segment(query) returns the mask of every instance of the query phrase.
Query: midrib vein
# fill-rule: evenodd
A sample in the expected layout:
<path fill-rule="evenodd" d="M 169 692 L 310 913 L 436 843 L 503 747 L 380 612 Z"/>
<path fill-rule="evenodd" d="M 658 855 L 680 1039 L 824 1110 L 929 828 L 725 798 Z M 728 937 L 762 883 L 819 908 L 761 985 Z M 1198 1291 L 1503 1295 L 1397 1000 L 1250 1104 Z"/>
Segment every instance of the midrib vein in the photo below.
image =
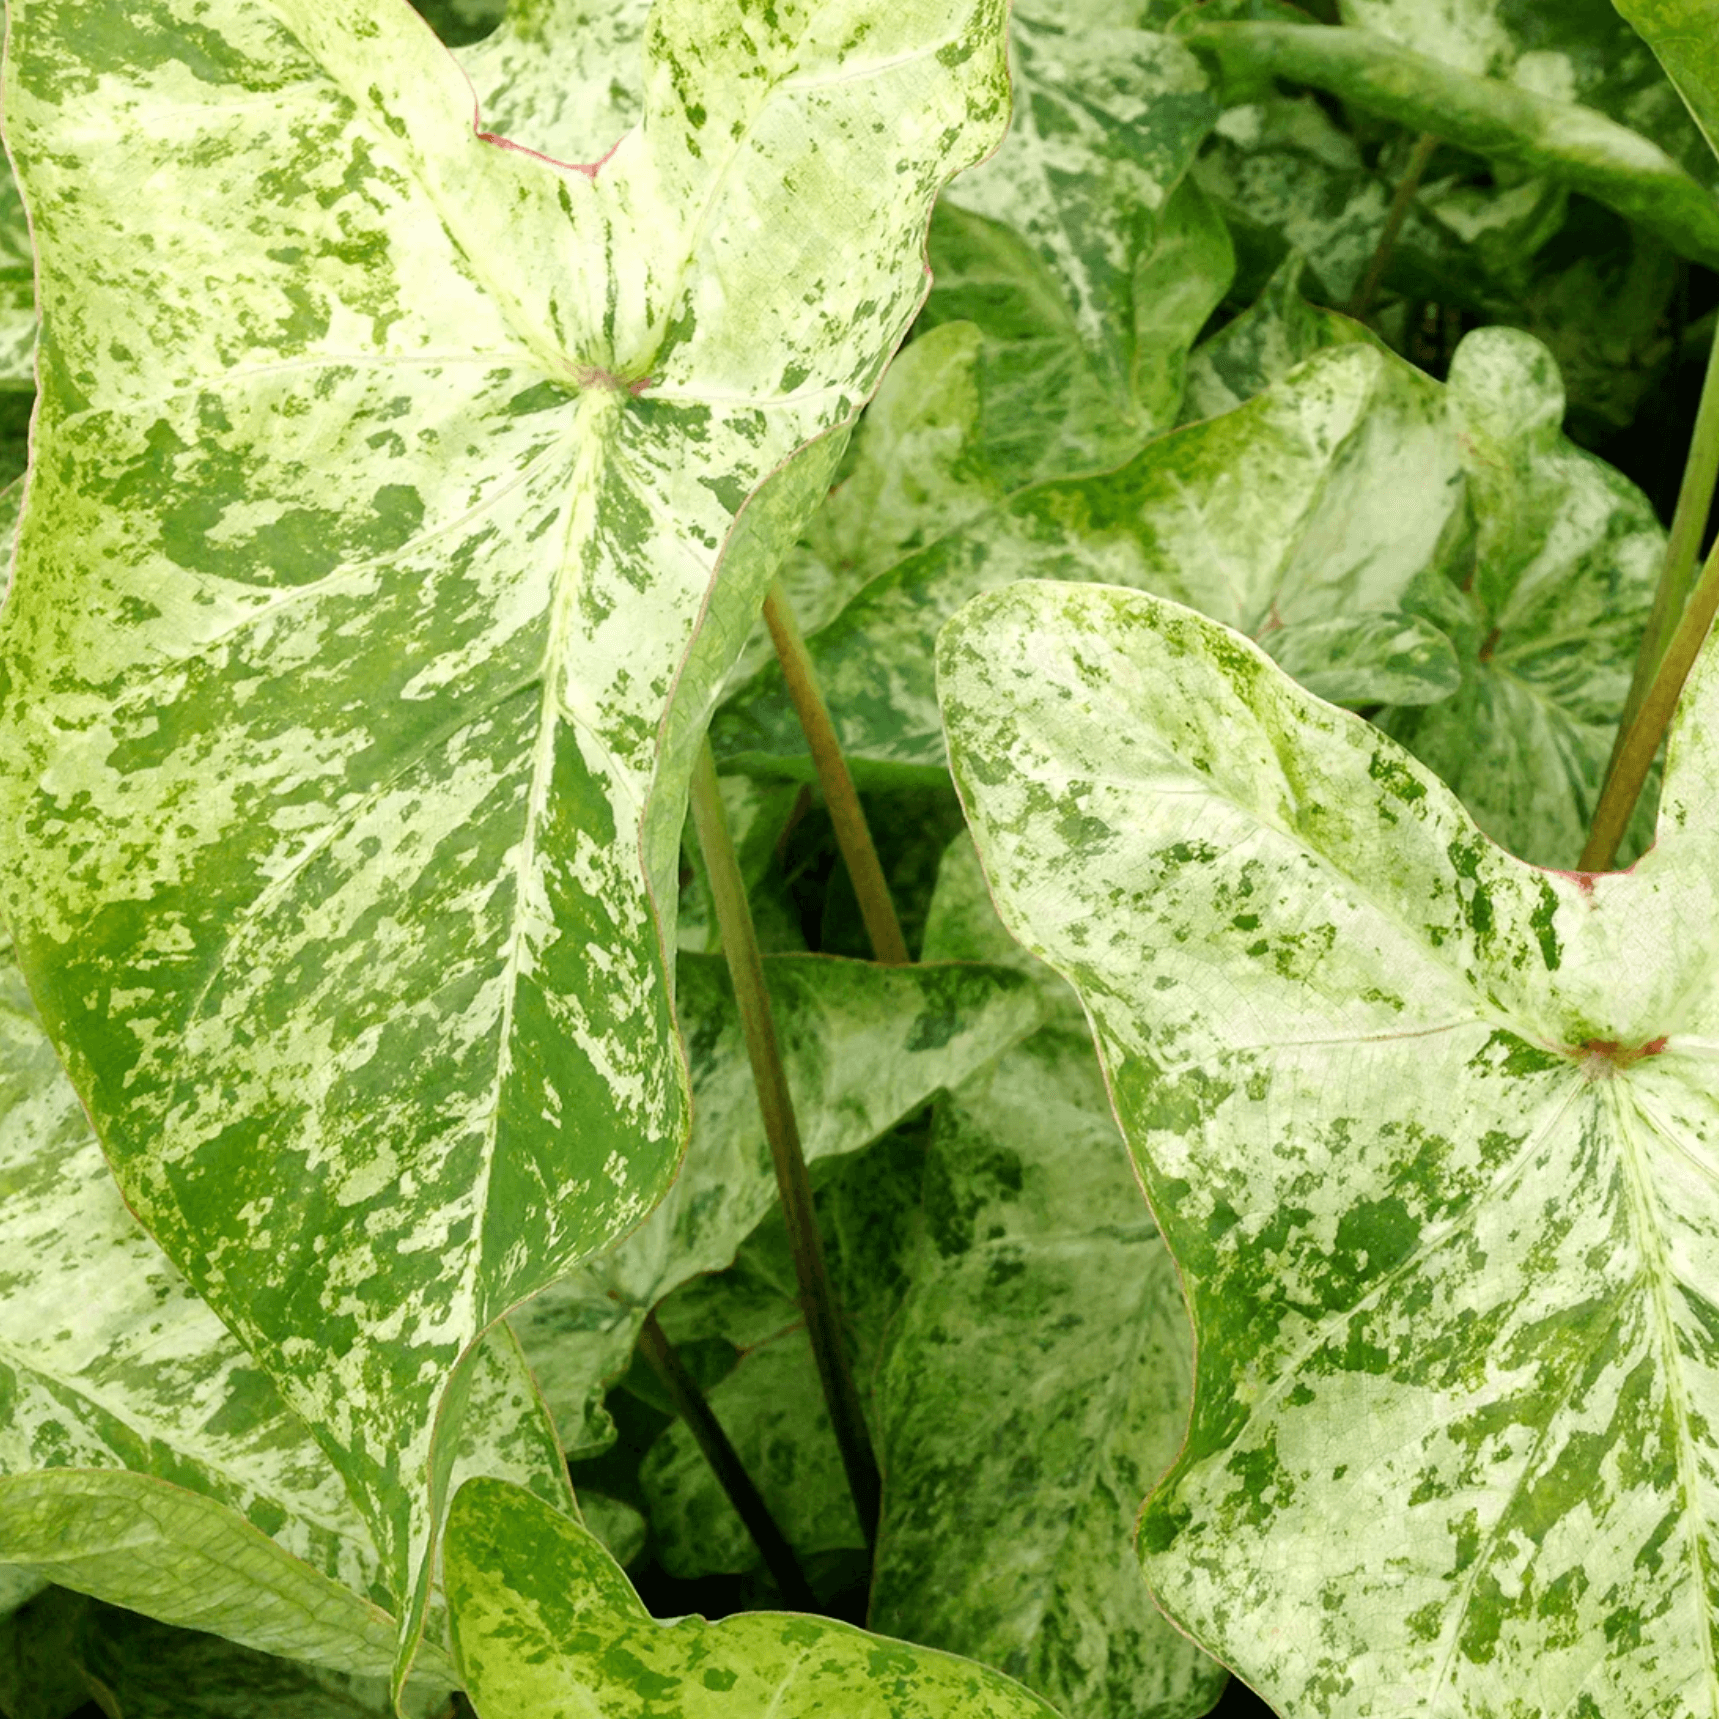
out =
<path fill-rule="evenodd" d="M 504 964 L 493 1102 L 474 1192 L 474 1212 L 480 1239 L 498 1146 L 503 1092 L 511 1067 L 511 1037 L 524 956 L 531 939 L 538 858 L 537 833 L 548 807 L 558 731 L 565 710 L 561 684 L 578 615 L 584 561 L 597 535 L 599 499 L 606 462 L 624 397 L 615 389 L 591 388 L 575 404 L 570 435 L 577 449 L 566 499 L 566 530 L 552 584 L 540 678 L 540 705 L 527 789 L 525 819 L 514 857 L 514 911 Z M 482 1300 L 481 1286 L 485 1265 L 481 1239 L 472 1264 L 478 1281 L 471 1286 L 474 1304 Z"/>

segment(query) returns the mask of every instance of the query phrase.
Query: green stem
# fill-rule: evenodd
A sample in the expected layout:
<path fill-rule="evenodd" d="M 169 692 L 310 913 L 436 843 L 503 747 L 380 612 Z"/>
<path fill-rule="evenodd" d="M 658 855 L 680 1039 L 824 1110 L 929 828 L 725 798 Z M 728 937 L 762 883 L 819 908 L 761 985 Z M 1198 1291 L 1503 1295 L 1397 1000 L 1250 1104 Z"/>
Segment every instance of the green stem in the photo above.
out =
<path fill-rule="evenodd" d="M 1719 603 L 1719 546 L 1714 547 L 1636 714 L 1618 749 L 1614 766 L 1606 779 L 1578 867 L 1587 873 L 1610 869 L 1687 677 L 1705 640 Z"/>
<path fill-rule="evenodd" d="M 1640 645 L 1631 682 L 1608 767 L 1608 776 L 1615 769 L 1626 737 L 1636 717 L 1685 604 L 1710 513 L 1719 466 L 1719 328 L 1716 324 L 1692 437 L 1676 505 L 1660 581 Z"/>
<path fill-rule="evenodd" d="M 859 1395 L 846 1355 L 839 1316 L 825 1264 L 799 1132 L 773 1022 L 763 966 L 744 883 L 727 828 L 714 759 L 706 741 L 691 778 L 690 809 L 711 887 L 720 935 L 729 966 L 781 1199 L 805 1317 L 828 1411 L 868 1548 L 874 1545 L 881 1497 L 881 1484 Z"/>
<path fill-rule="evenodd" d="M 816 1611 L 817 1603 L 792 1547 L 782 1533 L 701 1390 L 661 1326 L 654 1311 L 646 1319 L 639 1338 L 639 1349 L 658 1377 L 759 1550 L 786 1603 L 795 1610 Z"/>
<path fill-rule="evenodd" d="M 764 615 L 806 740 L 874 954 L 881 964 L 906 964 L 911 960 L 869 827 L 816 676 L 815 670 L 786 593 L 778 582 L 773 582 L 764 606 Z"/>
<path fill-rule="evenodd" d="M 1365 321 L 1372 309 L 1399 236 L 1423 177 L 1440 140 L 1434 133 L 1422 133 L 1417 141 L 1404 174 L 1397 186 L 1382 232 L 1363 282 L 1350 302 L 1347 314 L 1360 321 Z"/>

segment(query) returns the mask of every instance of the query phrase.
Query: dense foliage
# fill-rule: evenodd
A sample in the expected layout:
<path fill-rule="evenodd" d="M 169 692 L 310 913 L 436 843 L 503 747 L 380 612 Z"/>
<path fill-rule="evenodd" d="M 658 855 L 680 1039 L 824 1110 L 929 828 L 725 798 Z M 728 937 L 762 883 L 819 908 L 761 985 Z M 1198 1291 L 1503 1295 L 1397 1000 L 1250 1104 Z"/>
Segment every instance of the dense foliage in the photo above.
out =
<path fill-rule="evenodd" d="M 802 0 L 7 0 L 0 260 L 0 996 L 0 1715 L 5 1719 L 557 1719 L 1177 1719 L 1268 1704 L 1287 1719 L 1669 1719 L 1719 1714 L 1719 864 L 1719 665 L 1697 654 L 1719 597 L 1719 555 L 1702 567 L 1719 436 L 1719 0 Z"/>

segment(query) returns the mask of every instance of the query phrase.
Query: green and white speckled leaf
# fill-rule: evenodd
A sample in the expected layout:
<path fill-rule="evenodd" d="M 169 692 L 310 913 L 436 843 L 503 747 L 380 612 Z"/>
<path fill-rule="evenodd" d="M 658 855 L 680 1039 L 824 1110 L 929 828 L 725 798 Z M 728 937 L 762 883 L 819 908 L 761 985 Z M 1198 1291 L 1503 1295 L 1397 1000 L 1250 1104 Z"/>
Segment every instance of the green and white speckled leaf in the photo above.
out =
<path fill-rule="evenodd" d="M 1050 1709 L 1020 1686 L 974 1663 L 877 1636 L 826 1618 L 767 1612 L 741 1613 L 713 1625 L 696 1616 L 662 1624 L 651 1618 L 618 1567 L 594 1538 L 518 1489 L 480 1480 L 461 1489 L 450 1514 L 446 1541 L 447 1575 L 458 1658 L 470 1698 L 481 1719 L 584 1719 L 599 1712 L 609 1719 L 805 1719 L 839 1713 L 843 1719 L 1055 1719 Z"/>
<path fill-rule="evenodd" d="M 1305 95 L 1293 98 L 1273 96 L 1228 108 L 1218 123 L 1211 146 L 1195 164 L 1191 177 L 1222 215 L 1235 239 L 1239 284 L 1244 294 L 1263 294 L 1272 275 L 1297 252 L 1305 257 L 1310 291 L 1329 304 L 1343 304 L 1354 296 L 1378 247 L 1394 192 L 1389 154 L 1370 167 L 1353 136 L 1338 127 L 1315 99 Z M 1427 212 L 1423 199 L 1413 203 L 1393 249 L 1384 282 L 1391 289 L 1495 316 L 1512 307 L 1475 248 Z"/>
<path fill-rule="evenodd" d="M 681 1173 L 659 1206 L 635 1233 L 565 1277 L 516 1312 L 512 1320 L 571 1453 L 603 1449 L 614 1435 L 601 1402 L 605 1388 L 626 1368 L 645 1316 L 663 1296 L 702 1273 L 723 1270 L 776 1202 L 776 1183 L 724 958 L 682 955 L 679 965 L 679 1009 L 692 1060 L 694 1132 Z M 809 1162 L 854 1153 L 1034 1029 L 1041 1011 L 1033 987 L 1008 971 L 965 965 L 889 968 L 819 956 L 769 957 L 764 964 L 784 1059 Z"/>
<path fill-rule="evenodd" d="M 1326 90 L 1362 110 L 1417 131 L 1424 131 L 1525 174 L 1546 176 L 1585 193 L 1648 229 L 1685 256 L 1712 266 L 1719 260 L 1719 200 L 1656 142 L 1595 110 L 1515 84 L 1474 75 L 1429 54 L 1415 52 L 1367 30 L 1252 22 L 1203 22 L 1195 19 L 1181 33 L 1190 44 L 1215 56 L 1229 76 L 1251 80 L 1273 77 Z"/>
<path fill-rule="evenodd" d="M 1699 664 L 1672 739 L 1658 845 L 1628 874 L 1581 877 L 1530 869 L 1482 837 L 1446 787 L 1374 728 L 1312 699 L 1244 640 L 1177 606 L 1118 590 L 1028 584 L 978 600 L 943 635 L 941 678 L 958 778 L 991 884 L 1010 930 L 1078 987 L 1089 1009 L 1120 1120 L 1193 1304 L 1198 1362 L 1190 1439 L 1142 1518 L 1146 1575 L 1169 1613 L 1285 1714 L 1644 1718 L 1719 1712 L 1712 1591 L 1714 1427 L 1719 1424 L 1719 1120 L 1712 1076 L 1718 1045 L 1719 654 Z"/>
<path fill-rule="evenodd" d="M 1621 475 L 1563 437 L 1564 398 L 1556 366 L 1543 346 L 1519 332 L 1491 328 L 1469 335 L 1452 359 L 1446 399 L 1466 480 L 1472 531 L 1446 545 L 1444 569 L 1423 582 L 1414 601 L 1457 645 L 1464 683 L 1457 698 L 1432 709 L 1383 713 L 1380 722 L 1455 789 L 1481 828 L 1511 852 L 1540 865 L 1571 865 L 1582 849 L 1665 552 L 1665 535 L 1647 498 Z M 1651 794 L 1632 828 L 1631 855 L 1652 839 Z"/>
<path fill-rule="evenodd" d="M 262 1373 L 127 1212 L 79 1104 L 34 1013 L 8 946 L 0 949 L 0 1572 L 27 1577 L 30 1569 L 130 1608 L 268 1649 L 352 1670 L 386 1671 L 397 1628 L 371 1539 L 328 1459 Z M 503 1326 L 486 1339 L 473 1362 L 472 1412 L 456 1445 L 454 1475 L 505 1475 L 568 1510 L 573 1503 L 553 1431 L 512 1337 Z"/>
<path fill-rule="evenodd" d="M 1309 302 L 1300 290 L 1307 259 L 1293 250 L 1273 273 L 1255 303 L 1190 352 L 1180 423 L 1215 417 L 1246 402 L 1320 350 L 1336 345 L 1375 340 L 1364 324 Z"/>
<path fill-rule="evenodd" d="M 1109 343 L 1127 353 L 1136 396 L 1120 408 L 1082 340 L 1066 288 L 1019 231 L 998 221 L 961 209 L 947 199 L 939 203 L 929 232 L 935 283 L 919 326 L 970 319 L 985 335 L 978 381 L 986 405 L 982 421 L 988 456 L 1011 487 L 1030 481 L 1108 469 L 1174 423 L 1182 389 L 1186 353 L 1232 283 L 1236 258 L 1225 223 L 1198 187 L 1185 179 L 1155 216 L 1133 215 L 1145 229 L 1133 243 L 1132 303 Z"/>
<path fill-rule="evenodd" d="M 0 389 L 33 388 L 35 381 L 36 316 L 33 249 L 28 224 L 16 180 L 8 163 L 0 158 Z"/>
<path fill-rule="evenodd" d="M 1045 988 L 1051 1024 L 940 1102 L 927 1155 L 922 1221 L 904 1262 L 904 1304 L 890 1321 L 876 1378 L 882 1463 L 888 1476 L 871 1618 L 877 1626 L 997 1665 L 1045 1695 L 1069 1719 L 1202 1713 L 1226 1674 L 1161 1618 L 1142 1585 L 1132 1540 L 1141 1497 L 1174 1456 L 1188 1421 L 1192 1361 L 1181 1290 L 1126 1161 L 1079 1003 L 1065 982 L 1008 936 L 993 907 L 970 837 L 964 832 L 943 856 L 925 935 L 928 957 L 1017 962 Z M 1020 1461 L 1041 1462 L 1036 1484 L 1022 1484 Z"/>
<path fill-rule="evenodd" d="M 1611 0 L 1563 0 L 1557 4 L 1522 4 L 1515 0 L 1339 0 L 1342 20 L 1476 75 L 1502 79 L 1547 96 L 1597 109 L 1659 144 L 1699 177 L 1711 180 L 1714 166 L 1680 101 L 1643 41 L 1621 18 Z"/>
<path fill-rule="evenodd" d="M 1460 475 L 1437 384 L 1380 348 L 1358 343 L 1321 352 L 1261 395 L 1229 413 L 1160 438 L 1116 473 L 1031 487 L 882 574 L 808 644 L 849 758 L 879 773 L 940 778 L 945 756 L 933 677 L 932 644 L 943 622 L 974 593 L 1027 577 L 1102 580 L 1144 588 L 1193 604 L 1251 635 L 1398 608 L 1412 580 L 1428 563 L 1460 498 Z M 711 732 L 720 751 L 756 770 L 800 755 L 804 744 L 774 669 L 766 669 L 721 710 Z M 1374 634 L 1387 667 L 1402 620 Z"/>
<path fill-rule="evenodd" d="M 670 0 L 654 14 L 644 119 L 595 174 L 485 140 L 464 75 L 398 0 L 154 0 L 118 15 L 97 0 L 22 0 L 11 8 L 6 121 L 38 239 L 45 328 L 35 476 L 3 633 L 5 894 L 29 978 L 132 1206 L 325 1444 L 366 1518 L 408 1619 L 423 1600 L 461 1356 L 503 1311 L 642 1218 L 672 1175 L 686 1121 L 667 967 L 685 780 L 704 720 L 778 558 L 827 484 L 835 429 L 851 420 L 924 291 L 917 246 L 937 186 L 997 140 L 1005 104 L 999 0 L 783 4 L 745 21 L 714 0 Z"/>
<path fill-rule="evenodd" d="M 644 47 L 650 0 L 512 0 L 498 29 L 456 55 L 470 77 L 485 130 L 558 161 L 589 164 L 601 161 L 644 116 L 646 73 Z"/>
<path fill-rule="evenodd" d="M 1162 1618 L 1143 1583 L 1132 1541 L 1142 1498 L 1174 1459 L 1187 1426 L 1193 1362 L 1181 1289 L 1119 1139 L 1087 1031 L 1047 1028 L 939 1104 L 924 1186 L 926 1226 L 903 1309 L 891 1326 L 877 1384 L 880 1461 L 887 1478 L 870 1620 L 875 1627 L 986 1661 L 1025 1681 L 1069 1719 L 1176 1719 L 1208 1710 L 1228 1675 Z"/>
<path fill-rule="evenodd" d="M 1030 258 L 1042 295 L 1054 301 L 1108 411 L 1143 437 L 1173 416 L 1180 366 L 1150 338 L 1159 314 L 1151 293 L 1177 284 L 1152 271 L 1157 223 L 1219 112 L 1204 72 L 1192 54 L 1170 36 L 1108 23 L 1099 6 L 1024 0 L 1013 7 L 1010 43 L 1015 102 L 1009 137 L 991 159 L 957 179 L 945 193 L 945 204 L 1007 230 Z"/>
<path fill-rule="evenodd" d="M 1684 99 L 1712 150 L 1719 151 L 1719 12 L 1714 0 L 1618 0 L 1617 10 L 1646 39 Z"/>

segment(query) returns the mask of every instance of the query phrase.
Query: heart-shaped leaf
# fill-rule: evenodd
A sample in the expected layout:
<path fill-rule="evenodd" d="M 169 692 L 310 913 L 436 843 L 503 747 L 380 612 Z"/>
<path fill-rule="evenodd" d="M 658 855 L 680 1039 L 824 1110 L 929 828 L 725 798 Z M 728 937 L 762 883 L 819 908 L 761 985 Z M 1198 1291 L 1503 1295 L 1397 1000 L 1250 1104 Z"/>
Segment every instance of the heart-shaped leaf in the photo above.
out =
<path fill-rule="evenodd" d="M 992 888 L 1009 929 L 1082 992 L 1127 1138 L 1192 1301 L 1198 1366 L 1189 1440 L 1143 1517 L 1141 1549 L 1159 1602 L 1283 1713 L 1649 1717 L 1715 1709 L 1714 1516 L 1703 1478 L 1719 1459 L 1714 1327 L 1719 1302 L 1716 921 L 1719 910 L 1719 653 L 1699 664 L 1671 742 L 1658 844 L 1629 874 L 1579 877 L 1529 868 L 1484 839 L 1446 786 L 1374 728 L 1312 699 L 1243 639 L 1175 605 L 1117 590 L 1024 584 L 973 603 L 945 633 L 940 666 L 955 767 Z"/>
<path fill-rule="evenodd" d="M 567 1719 L 598 1712 L 610 1719 L 803 1719 L 838 1713 L 845 1719 L 1055 1719 L 1051 1709 L 1016 1683 L 974 1662 L 883 1638 L 826 1618 L 763 1612 L 737 1614 L 713 1625 L 696 1616 L 660 1624 L 647 1613 L 619 1568 L 591 1535 L 524 1492 L 503 1483 L 472 1481 L 460 1490 L 450 1514 L 444 1552 L 458 1663 L 479 1719 Z"/>
<path fill-rule="evenodd" d="M 940 279 L 927 313 L 932 321 L 972 317 L 997 343 L 990 389 L 1021 394 L 1021 410 L 1037 409 L 1033 475 L 1048 476 L 1115 463 L 1174 418 L 1186 348 L 1227 284 L 1228 242 L 1196 199 L 1172 210 L 1172 198 L 1219 111 L 1203 70 L 1188 50 L 1170 36 L 1116 23 L 1113 8 L 1087 0 L 1072 6 L 1025 0 L 1013 7 L 1010 43 L 1016 101 L 1010 133 L 997 154 L 950 185 L 933 228 L 933 261 Z"/>
<path fill-rule="evenodd" d="M 605 1388 L 626 1368 L 645 1317 L 657 1302 L 698 1275 L 723 1270 L 777 1201 L 776 1183 L 750 1064 L 723 957 L 681 955 L 678 1003 L 691 1054 L 695 1117 L 692 1139 L 675 1184 L 639 1230 L 545 1290 L 512 1316 L 570 1452 L 582 1455 L 607 1446 L 614 1433 L 601 1403 Z M 924 965 L 894 969 L 818 956 L 777 956 L 764 963 L 785 1066 L 801 1119 L 806 1157 L 811 1162 L 853 1153 L 873 1141 L 943 1088 L 956 1084 L 1037 1026 L 1040 1007 L 1031 987 L 1010 973 L 984 967 Z"/>
<path fill-rule="evenodd" d="M 1000 0 L 784 2 L 743 17 L 717 0 L 664 0 L 652 17 L 642 119 L 597 172 L 486 140 L 459 67 L 398 0 L 157 0 L 116 13 L 101 0 L 23 0 L 10 10 L 5 116 L 38 243 L 45 334 L 34 473 L 0 659 L 5 895 L 26 971 L 132 1206 L 326 1446 L 365 1516 L 408 1628 L 425 1601 L 434 1524 L 460 1401 L 443 1393 L 479 1334 L 510 1306 L 642 1218 L 672 1176 L 686 1121 L 666 959 L 686 779 L 709 705 L 748 629 L 775 562 L 828 482 L 833 431 L 853 417 L 924 290 L 917 246 L 937 186 L 996 141 L 1005 107 Z"/>

